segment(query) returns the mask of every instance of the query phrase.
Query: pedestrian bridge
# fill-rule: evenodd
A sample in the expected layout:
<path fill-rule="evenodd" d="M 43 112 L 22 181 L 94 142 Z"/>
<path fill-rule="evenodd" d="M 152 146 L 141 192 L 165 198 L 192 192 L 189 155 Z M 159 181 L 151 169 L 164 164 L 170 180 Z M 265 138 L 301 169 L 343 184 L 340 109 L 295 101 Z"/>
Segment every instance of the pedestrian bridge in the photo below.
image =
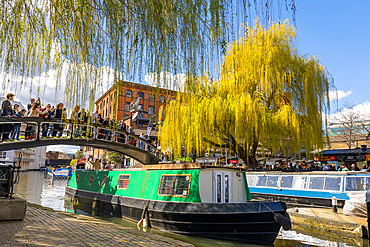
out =
<path fill-rule="evenodd" d="M 122 131 L 111 129 L 104 126 L 93 124 L 89 125 L 65 121 L 55 120 L 47 121 L 43 118 L 30 118 L 32 117 L 18 118 L 0 117 L 0 123 L 1 127 L 0 138 L 5 141 L 0 142 L 0 151 L 4 151 L 25 148 L 29 148 L 41 146 L 58 145 L 90 146 L 92 147 L 114 151 L 121 153 L 139 161 L 144 164 L 158 164 L 161 160 L 161 156 L 156 147 L 146 140 L 140 138 L 139 136 Z M 9 135 L 9 138 L 13 136 L 20 140 L 7 140 Z M 18 129 L 13 126 L 20 126 L 19 131 L 15 131 Z"/>

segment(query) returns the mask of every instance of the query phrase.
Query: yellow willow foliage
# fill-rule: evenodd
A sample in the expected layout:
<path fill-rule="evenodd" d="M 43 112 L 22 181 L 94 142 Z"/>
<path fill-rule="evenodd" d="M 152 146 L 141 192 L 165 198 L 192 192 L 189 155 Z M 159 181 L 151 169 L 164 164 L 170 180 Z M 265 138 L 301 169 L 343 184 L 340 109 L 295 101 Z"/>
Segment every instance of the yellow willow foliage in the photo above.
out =
<path fill-rule="evenodd" d="M 56 70 L 57 82 L 60 83 L 62 78 L 67 80 L 66 104 L 78 104 L 87 100 L 93 103 L 96 91 L 103 87 L 101 67 L 111 67 L 115 81 L 137 79 L 142 80 L 142 76 L 149 72 L 158 74 L 162 71 L 169 71 L 174 74 L 185 73 L 189 75 L 202 74 L 214 68 L 220 57 L 225 54 L 228 39 L 233 40 L 237 35 L 236 23 L 244 22 L 251 4 L 249 0 L 201 1 L 195 0 L 37 0 L 0 0 L 0 74 L 7 76 L 1 83 L 2 89 L 20 90 L 24 84 L 33 82 L 32 78 L 50 70 Z M 253 2 L 263 15 L 269 18 L 269 10 L 275 5 L 284 10 L 279 0 L 274 4 L 272 0 L 261 0 Z M 295 9 L 294 0 L 285 0 L 285 8 L 291 8 L 294 17 Z"/>
<path fill-rule="evenodd" d="M 256 148 L 260 145 L 276 150 L 276 149 L 290 147 L 292 152 L 299 152 L 302 147 L 306 148 L 307 156 L 312 148 L 318 148 L 322 146 L 322 111 L 327 112 L 329 108 L 327 94 L 332 85 L 332 78 L 316 58 L 307 55 L 301 57 L 296 48 L 295 31 L 286 20 L 283 24 L 271 22 L 267 30 L 257 20 L 254 27 L 246 26 L 246 35 L 233 43 L 223 61 L 219 80 L 209 80 L 208 75 L 187 81 L 184 91 L 165 110 L 163 125 L 160 129 L 160 140 L 163 150 L 172 151 L 176 157 L 180 155 L 183 147 L 188 154 L 194 149 L 198 150 L 210 147 L 221 147 L 228 148 L 235 152 L 246 162 L 255 155 Z"/>

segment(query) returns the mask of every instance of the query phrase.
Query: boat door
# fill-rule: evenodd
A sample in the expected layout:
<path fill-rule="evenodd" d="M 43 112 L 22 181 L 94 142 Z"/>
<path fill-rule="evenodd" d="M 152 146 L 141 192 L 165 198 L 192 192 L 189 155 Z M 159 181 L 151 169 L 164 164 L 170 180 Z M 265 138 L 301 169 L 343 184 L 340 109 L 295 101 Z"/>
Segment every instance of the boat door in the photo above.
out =
<path fill-rule="evenodd" d="M 229 194 L 230 188 L 230 172 L 226 171 L 213 171 L 213 202 L 218 203 L 229 203 L 229 198 L 230 192 Z"/>

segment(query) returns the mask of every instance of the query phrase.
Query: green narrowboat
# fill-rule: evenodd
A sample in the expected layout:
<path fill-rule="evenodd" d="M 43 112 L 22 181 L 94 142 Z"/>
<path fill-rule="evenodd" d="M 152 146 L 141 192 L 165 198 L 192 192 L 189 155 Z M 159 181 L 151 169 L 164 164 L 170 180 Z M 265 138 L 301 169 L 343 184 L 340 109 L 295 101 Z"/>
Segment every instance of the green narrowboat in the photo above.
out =
<path fill-rule="evenodd" d="M 242 169 L 217 166 L 207 166 L 200 164 L 183 163 L 179 164 L 168 164 L 146 165 L 139 169 L 99 170 L 83 170 L 74 172 L 66 189 L 66 196 L 71 198 L 73 206 L 83 205 L 113 215 L 129 219 L 138 222 L 143 220 L 152 227 L 168 232 L 239 241 L 247 243 L 266 244 L 271 244 L 275 241 L 282 224 L 284 228 L 289 228 L 290 221 L 286 212 L 286 204 L 282 202 L 252 201 L 244 173 Z"/>

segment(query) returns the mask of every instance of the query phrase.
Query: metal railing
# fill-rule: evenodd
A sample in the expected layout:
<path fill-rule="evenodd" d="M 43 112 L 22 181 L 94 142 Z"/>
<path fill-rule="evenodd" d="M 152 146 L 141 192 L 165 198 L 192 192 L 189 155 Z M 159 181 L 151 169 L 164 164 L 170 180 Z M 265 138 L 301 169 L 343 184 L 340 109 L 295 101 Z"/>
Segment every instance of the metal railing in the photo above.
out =
<path fill-rule="evenodd" d="M 107 142 L 127 145 L 135 147 L 159 157 L 161 154 L 154 145 L 136 135 L 123 131 L 118 130 L 95 124 L 74 123 L 69 120 L 65 121 L 57 120 L 46 121 L 42 118 L 16 118 L 0 117 L 0 136 L 1 144 L 14 141 L 26 141 L 64 139 L 88 139 L 97 140 Z"/>

